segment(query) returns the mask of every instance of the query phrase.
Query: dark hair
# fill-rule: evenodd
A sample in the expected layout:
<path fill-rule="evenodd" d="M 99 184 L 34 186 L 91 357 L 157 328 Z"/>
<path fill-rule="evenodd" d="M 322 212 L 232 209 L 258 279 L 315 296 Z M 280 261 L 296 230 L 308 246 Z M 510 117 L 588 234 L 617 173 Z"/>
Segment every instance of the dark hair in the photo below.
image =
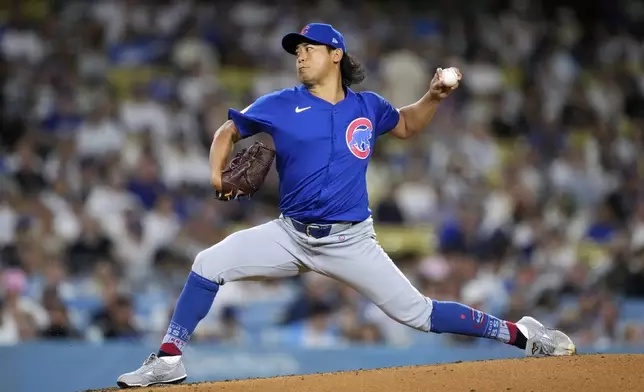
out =
<path fill-rule="evenodd" d="M 365 77 L 365 71 L 361 63 L 354 57 L 347 53 L 343 53 L 340 63 L 340 69 L 343 87 L 349 87 L 352 85 L 361 83 Z M 336 49 L 334 47 L 328 46 L 329 51 Z"/>

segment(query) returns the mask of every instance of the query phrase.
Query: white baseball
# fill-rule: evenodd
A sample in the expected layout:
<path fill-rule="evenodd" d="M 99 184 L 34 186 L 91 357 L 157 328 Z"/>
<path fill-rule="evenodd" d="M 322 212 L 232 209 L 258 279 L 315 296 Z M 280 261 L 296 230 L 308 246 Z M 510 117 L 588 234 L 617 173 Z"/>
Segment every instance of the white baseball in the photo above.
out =
<path fill-rule="evenodd" d="M 458 82 L 458 75 L 454 69 L 452 68 L 442 69 L 441 81 L 442 79 L 442 84 L 447 87 L 451 87 L 455 86 Z"/>

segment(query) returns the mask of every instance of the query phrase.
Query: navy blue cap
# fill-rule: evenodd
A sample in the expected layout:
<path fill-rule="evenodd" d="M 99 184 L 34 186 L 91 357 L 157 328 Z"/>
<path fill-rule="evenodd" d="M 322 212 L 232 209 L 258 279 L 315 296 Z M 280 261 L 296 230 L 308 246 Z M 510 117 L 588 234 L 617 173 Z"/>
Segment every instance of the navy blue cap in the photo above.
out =
<path fill-rule="evenodd" d="M 328 45 L 337 49 L 342 49 L 346 54 L 346 49 L 344 39 L 341 33 L 334 28 L 330 24 L 316 23 L 307 24 L 299 33 L 287 33 L 282 39 L 282 47 L 289 53 L 295 55 L 296 48 L 300 43 L 307 42 L 315 44 L 319 44 Z"/>

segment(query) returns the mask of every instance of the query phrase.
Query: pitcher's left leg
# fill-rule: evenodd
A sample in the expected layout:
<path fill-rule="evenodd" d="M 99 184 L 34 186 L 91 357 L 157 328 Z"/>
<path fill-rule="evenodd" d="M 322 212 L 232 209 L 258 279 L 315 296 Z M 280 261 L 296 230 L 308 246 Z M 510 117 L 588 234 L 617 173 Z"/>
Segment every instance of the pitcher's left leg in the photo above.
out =
<path fill-rule="evenodd" d="M 430 332 L 431 319 L 433 304 L 431 300 L 420 293 L 396 266 L 376 241 L 371 223 L 363 222 L 339 234 L 318 240 L 310 240 L 318 254 L 309 260 L 307 266 L 312 270 L 323 274 L 348 285 L 370 300 L 382 310 L 387 315 L 400 323 L 421 331 Z"/>
<path fill-rule="evenodd" d="M 420 293 L 401 272 L 377 242 L 372 227 L 360 224 L 354 233 L 350 232 L 342 236 L 345 240 L 327 244 L 319 250 L 324 254 L 315 259 L 312 267 L 333 278 L 347 284 L 372 301 L 390 317 L 401 323 L 421 331 L 439 333 L 450 333 L 492 339 L 524 349 L 528 356 L 571 355 L 575 353 L 575 347 L 570 338 L 560 331 L 548 329 L 533 318 L 525 317 L 516 323 L 503 320 L 460 303 L 431 300 Z"/>

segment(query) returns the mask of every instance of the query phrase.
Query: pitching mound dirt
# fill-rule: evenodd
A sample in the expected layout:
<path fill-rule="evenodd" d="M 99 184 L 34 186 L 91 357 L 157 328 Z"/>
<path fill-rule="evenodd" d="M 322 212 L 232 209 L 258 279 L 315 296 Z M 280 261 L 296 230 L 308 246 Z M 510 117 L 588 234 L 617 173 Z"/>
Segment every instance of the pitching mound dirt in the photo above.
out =
<path fill-rule="evenodd" d="M 237 392 L 334 392 L 342 391 L 365 392 L 431 391 L 436 392 L 570 392 L 644 392 L 644 355 L 579 355 L 574 357 L 536 358 L 470 362 L 412 367 L 404 367 L 373 370 L 244 380 L 137 389 L 136 392 L 197 392 L 214 391 Z"/>

